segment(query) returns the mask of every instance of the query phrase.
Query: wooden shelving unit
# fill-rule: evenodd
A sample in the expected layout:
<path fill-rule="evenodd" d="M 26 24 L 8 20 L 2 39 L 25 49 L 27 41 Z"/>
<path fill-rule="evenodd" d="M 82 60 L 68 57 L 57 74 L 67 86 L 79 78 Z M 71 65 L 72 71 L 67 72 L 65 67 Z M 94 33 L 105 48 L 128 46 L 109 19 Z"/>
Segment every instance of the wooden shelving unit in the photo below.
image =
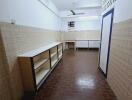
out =
<path fill-rule="evenodd" d="M 50 49 L 51 64 L 51 67 L 52 69 L 57 62 L 58 60 L 58 52 L 57 51 L 58 47 L 57 46 Z"/>
<path fill-rule="evenodd" d="M 59 62 L 62 57 L 63 51 L 63 47 L 61 46 L 63 46 L 61 42 L 56 42 L 58 43 L 55 43 L 48 45 L 26 53 L 18 56 L 20 66 L 22 75 L 23 85 L 25 92 L 37 92 L 37 91 L 41 86 L 50 73 L 52 72 L 53 68 L 55 68 L 56 64 Z"/>
<path fill-rule="evenodd" d="M 34 65 L 34 69 L 38 69 L 42 64 L 46 63 L 49 59 L 49 51 L 46 51 L 34 57 L 33 58 Z"/>
<path fill-rule="evenodd" d="M 34 68 L 35 70 L 39 68 L 42 64 L 46 63 L 49 59 L 47 58 L 48 59 L 43 59 L 38 62 L 34 64 Z"/>
<path fill-rule="evenodd" d="M 56 64 L 58 60 L 55 58 L 54 60 L 52 57 L 51 66 L 53 68 L 55 64 Z"/>
<path fill-rule="evenodd" d="M 58 58 L 61 59 L 62 57 L 63 52 L 63 48 L 62 44 L 59 44 L 58 47 Z"/>
<path fill-rule="evenodd" d="M 63 58 L 62 57 L 62 51 L 59 51 L 59 59 Z"/>
<path fill-rule="evenodd" d="M 36 83 L 38 86 L 40 82 L 41 84 L 41 82 L 45 75 L 46 76 L 50 70 L 50 64 L 48 60 L 47 62 L 42 65 L 41 65 L 39 69 L 35 70 Z"/>

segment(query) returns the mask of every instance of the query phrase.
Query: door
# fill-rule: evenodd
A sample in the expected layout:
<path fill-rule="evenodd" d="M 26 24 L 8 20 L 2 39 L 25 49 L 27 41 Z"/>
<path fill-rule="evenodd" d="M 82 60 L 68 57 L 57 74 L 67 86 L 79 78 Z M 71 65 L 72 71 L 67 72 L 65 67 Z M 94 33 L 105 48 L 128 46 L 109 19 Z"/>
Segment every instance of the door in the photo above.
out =
<path fill-rule="evenodd" d="M 89 41 L 89 48 L 99 48 L 100 46 L 100 41 L 96 40 L 92 41 L 93 40 Z"/>
<path fill-rule="evenodd" d="M 112 27 L 113 21 L 113 17 L 114 9 L 111 10 L 105 14 L 104 15 L 102 21 L 102 27 L 101 38 L 100 53 L 100 57 L 99 55 L 100 59 L 99 64 L 100 68 L 106 77 L 107 75 L 108 67 L 109 59 L 110 45 L 111 41 Z"/>

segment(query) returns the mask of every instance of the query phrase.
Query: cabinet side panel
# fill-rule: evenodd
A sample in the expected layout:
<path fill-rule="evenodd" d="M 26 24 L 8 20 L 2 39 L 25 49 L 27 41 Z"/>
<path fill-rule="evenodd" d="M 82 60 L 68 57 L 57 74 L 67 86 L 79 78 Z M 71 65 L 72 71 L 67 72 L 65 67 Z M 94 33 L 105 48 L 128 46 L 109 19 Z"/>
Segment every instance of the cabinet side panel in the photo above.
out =
<path fill-rule="evenodd" d="M 32 66 L 33 67 L 31 63 L 31 59 L 29 58 L 19 58 L 19 62 L 21 70 L 22 77 L 24 90 L 27 91 L 35 91 L 34 82 L 34 78 L 32 70 Z"/>

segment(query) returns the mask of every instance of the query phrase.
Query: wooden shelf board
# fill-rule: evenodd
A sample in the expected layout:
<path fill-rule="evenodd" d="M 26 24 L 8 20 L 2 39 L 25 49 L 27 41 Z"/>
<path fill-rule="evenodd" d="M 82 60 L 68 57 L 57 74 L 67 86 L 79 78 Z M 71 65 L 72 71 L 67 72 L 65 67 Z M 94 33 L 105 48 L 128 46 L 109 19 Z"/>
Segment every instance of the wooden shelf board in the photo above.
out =
<path fill-rule="evenodd" d="M 60 59 L 62 56 L 62 54 L 60 54 L 59 57 Z"/>
<path fill-rule="evenodd" d="M 62 48 L 61 48 L 57 50 L 59 51 L 58 52 L 62 51 Z"/>
<path fill-rule="evenodd" d="M 46 58 L 48 59 L 43 59 L 38 62 L 34 64 L 34 69 L 36 70 L 37 69 L 42 65 L 48 61 L 50 59 Z"/>
<path fill-rule="evenodd" d="M 36 49 L 23 54 L 18 55 L 18 57 L 33 57 L 41 53 L 54 47 L 62 43 L 63 42 L 56 42 L 52 43 L 49 45 Z"/>
<path fill-rule="evenodd" d="M 54 60 L 51 62 L 52 67 L 57 63 L 58 59 Z"/>
<path fill-rule="evenodd" d="M 51 69 L 46 69 L 42 70 L 37 73 L 36 74 L 36 85 L 38 85 L 41 81 L 47 74 L 50 70 Z"/>
<path fill-rule="evenodd" d="M 58 52 L 55 52 L 51 54 L 51 58 L 55 56 L 57 53 Z"/>

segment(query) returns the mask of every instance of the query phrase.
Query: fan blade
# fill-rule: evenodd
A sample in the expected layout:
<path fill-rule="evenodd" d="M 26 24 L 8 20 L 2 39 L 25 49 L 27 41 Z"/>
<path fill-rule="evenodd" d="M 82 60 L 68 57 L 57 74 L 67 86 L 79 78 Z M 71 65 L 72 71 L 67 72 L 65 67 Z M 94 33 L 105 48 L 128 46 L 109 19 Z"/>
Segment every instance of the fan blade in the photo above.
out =
<path fill-rule="evenodd" d="M 84 15 L 86 13 L 76 13 L 76 15 Z"/>
<path fill-rule="evenodd" d="M 75 15 L 77 14 L 72 10 L 71 11 L 73 15 Z"/>
<path fill-rule="evenodd" d="M 68 16 L 72 16 L 74 14 L 69 14 L 71 15 L 66 15 Z"/>

